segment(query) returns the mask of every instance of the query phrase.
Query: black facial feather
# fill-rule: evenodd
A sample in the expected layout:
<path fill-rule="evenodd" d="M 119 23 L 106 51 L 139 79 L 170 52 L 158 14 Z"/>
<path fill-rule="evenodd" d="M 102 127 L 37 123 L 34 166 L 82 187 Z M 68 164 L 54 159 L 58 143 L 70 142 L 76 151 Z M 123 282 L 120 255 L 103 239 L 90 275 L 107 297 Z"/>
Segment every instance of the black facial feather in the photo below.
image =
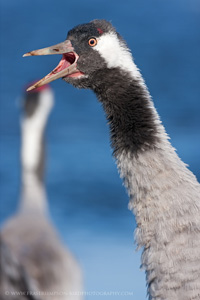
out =
<path fill-rule="evenodd" d="M 78 38 L 80 43 L 80 38 L 82 40 L 86 39 L 90 37 L 99 37 L 100 35 L 100 34 L 97 29 L 95 25 L 91 23 L 87 23 L 87 24 L 78 25 L 68 32 L 67 39 L 71 39 L 69 40 L 74 41 Z"/>
<path fill-rule="evenodd" d="M 111 31 L 115 32 L 115 30 L 111 23 L 105 20 L 94 20 L 89 23 L 78 25 L 68 32 L 67 39 L 73 40 L 78 38 L 78 39 L 87 37 L 91 37 L 96 36 L 94 37 L 98 37 L 102 34 L 100 32 L 104 33 L 111 32 Z M 100 30 L 100 31 L 98 30 L 99 28 Z"/>
<path fill-rule="evenodd" d="M 105 62 L 103 58 L 102 59 L 98 52 L 93 49 L 89 44 L 89 39 L 93 37 L 97 38 L 101 35 L 98 29 L 105 30 L 98 27 L 93 23 L 92 22 L 90 23 L 76 26 L 76 27 L 69 31 L 67 38 L 71 41 L 72 45 L 79 56 L 79 58 L 77 64 L 78 69 L 82 72 L 87 75 L 91 74 L 102 66 L 105 66 Z M 75 84 L 79 82 L 79 81 L 73 82 L 75 81 L 69 78 L 64 78 L 67 82 L 73 83 Z"/>
<path fill-rule="evenodd" d="M 114 27 L 110 23 L 105 20 L 94 20 L 89 23 L 78 25 L 68 32 L 67 38 L 71 41 L 72 45 L 79 56 L 79 59 L 77 63 L 79 70 L 88 75 L 99 68 L 103 66 L 104 68 L 105 63 L 97 51 L 94 50 L 88 43 L 89 39 L 94 37 L 98 38 L 102 35 L 109 32 L 115 32 Z"/>

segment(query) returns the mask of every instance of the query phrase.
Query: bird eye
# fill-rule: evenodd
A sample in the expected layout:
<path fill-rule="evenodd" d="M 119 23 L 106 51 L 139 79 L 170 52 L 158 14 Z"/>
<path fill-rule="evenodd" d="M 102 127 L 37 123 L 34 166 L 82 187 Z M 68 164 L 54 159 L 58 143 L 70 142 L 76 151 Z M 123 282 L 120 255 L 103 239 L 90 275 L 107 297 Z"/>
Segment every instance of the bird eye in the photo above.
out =
<path fill-rule="evenodd" d="M 97 39 L 95 38 L 90 38 L 88 42 L 89 46 L 94 47 L 97 43 Z"/>

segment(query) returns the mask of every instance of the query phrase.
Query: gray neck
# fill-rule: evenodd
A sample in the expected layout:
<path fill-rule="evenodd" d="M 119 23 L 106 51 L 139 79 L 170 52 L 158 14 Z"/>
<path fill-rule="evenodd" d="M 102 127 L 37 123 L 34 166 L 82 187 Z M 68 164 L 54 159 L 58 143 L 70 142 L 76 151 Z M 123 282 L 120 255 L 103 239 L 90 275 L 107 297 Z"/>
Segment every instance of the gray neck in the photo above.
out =
<path fill-rule="evenodd" d="M 45 189 L 43 181 L 44 169 L 43 170 L 44 162 L 44 143 L 42 142 L 44 133 L 44 124 L 36 124 L 37 119 L 30 119 L 28 118 L 23 120 L 22 125 L 22 148 L 21 152 L 22 168 L 22 190 L 20 207 L 20 211 L 27 212 L 27 211 L 34 212 L 43 212 L 46 208 L 46 200 Z"/>
<path fill-rule="evenodd" d="M 149 299 L 183 300 L 194 299 L 199 299 L 200 293 L 200 284 L 199 280 L 200 272 L 200 221 L 199 217 L 200 213 L 200 187 L 194 175 L 190 172 L 179 158 L 169 143 L 164 139 L 157 148 L 135 155 L 131 153 L 122 153 L 117 158 L 117 164 L 130 196 L 129 208 L 134 212 L 137 224 L 135 235 L 138 247 L 143 247 L 142 266 L 146 272 L 146 276 L 148 287 Z"/>
<path fill-rule="evenodd" d="M 38 176 L 33 172 L 27 171 L 29 170 L 24 170 L 22 174 L 22 188 L 20 206 L 20 211 L 25 213 L 29 212 L 34 213 L 42 213 L 46 212 L 47 208 L 47 202 L 46 193 L 44 185 L 41 180 L 39 180 Z"/>
<path fill-rule="evenodd" d="M 31 120 L 24 120 L 22 126 L 22 148 L 21 152 L 22 168 L 22 185 L 20 207 L 20 212 L 42 212 L 46 211 L 47 205 L 46 195 L 44 183 L 43 179 L 44 177 L 44 144 L 42 141 L 43 139 L 44 129 L 41 127 L 36 128 L 34 123 L 31 124 Z"/>
<path fill-rule="evenodd" d="M 150 299 L 171 299 L 175 300 L 188 299 L 194 294 L 193 286 L 190 282 L 192 278 L 196 285 L 195 291 L 200 293 L 200 284 L 197 278 L 200 272 L 200 263 L 197 259 L 200 255 L 200 238 L 195 243 L 196 235 L 200 229 L 200 187 L 194 175 L 190 172 L 179 158 L 170 143 L 149 95 L 142 80 L 123 81 L 125 86 L 128 81 L 126 92 L 117 89 L 116 84 L 114 93 L 108 90 L 103 91 L 106 85 L 101 89 L 98 96 L 105 109 L 111 130 L 111 139 L 118 167 L 130 197 L 129 207 L 135 214 L 137 225 L 135 235 L 139 247 L 143 247 L 142 265 L 146 271 Z M 145 134 L 147 130 L 150 138 L 145 142 Z M 194 247 L 192 255 L 191 249 L 190 238 Z M 187 281 L 188 287 L 185 291 L 183 286 Z M 198 266 L 193 265 L 193 256 Z M 140 146 L 134 145 L 138 141 Z M 134 110 L 140 109 L 138 113 Z M 146 117 L 148 112 L 150 118 Z M 189 271 L 187 264 L 190 266 Z"/>
<path fill-rule="evenodd" d="M 39 101 L 38 106 L 36 110 L 31 116 L 25 116 L 21 123 L 22 141 L 21 153 L 22 171 L 22 185 L 21 200 L 20 211 L 42 212 L 43 213 L 46 209 L 47 204 L 46 201 L 46 195 L 44 183 L 44 162 L 45 158 L 44 151 L 44 133 L 47 121 L 48 116 L 53 104 L 53 97 L 51 92 L 48 90 L 41 93 Z"/>

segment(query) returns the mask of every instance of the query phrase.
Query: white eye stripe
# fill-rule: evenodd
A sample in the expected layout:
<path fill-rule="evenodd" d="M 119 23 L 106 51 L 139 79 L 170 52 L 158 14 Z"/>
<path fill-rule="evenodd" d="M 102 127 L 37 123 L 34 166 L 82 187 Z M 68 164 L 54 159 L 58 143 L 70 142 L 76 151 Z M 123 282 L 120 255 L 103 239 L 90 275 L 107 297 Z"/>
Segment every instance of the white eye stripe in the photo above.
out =
<path fill-rule="evenodd" d="M 107 64 L 108 68 L 120 68 L 125 71 L 128 71 L 134 78 L 137 77 L 141 77 L 140 73 L 136 65 L 134 64 L 132 56 L 129 50 L 123 42 L 119 40 L 117 36 L 114 32 L 110 32 L 104 34 L 97 39 L 97 43 L 93 48 L 98 51 L 101 56 L 103 57 Z"/>

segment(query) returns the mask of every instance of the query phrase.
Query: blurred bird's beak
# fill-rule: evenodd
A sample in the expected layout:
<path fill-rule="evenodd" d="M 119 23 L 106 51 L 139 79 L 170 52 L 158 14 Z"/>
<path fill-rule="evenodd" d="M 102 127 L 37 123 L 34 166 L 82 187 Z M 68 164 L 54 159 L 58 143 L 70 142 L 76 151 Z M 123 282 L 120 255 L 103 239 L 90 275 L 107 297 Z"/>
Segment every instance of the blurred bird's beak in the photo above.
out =
<path fill-rule="evenodd" d="M 72 77 L 78 77 L 84 74 L 77 69 L 77 61 L 79 57 L 76 52 L 75 52 L 70 40 L 67 40 L 63 42 L 56 45 L 41 49 L 37 50 L 34 50 L 23 55 L 23 57 L 27 56 L 46 55 L 59 54 L 63 54 L 63 56 L 57 67 L 43 78 L 28 88 L 27 91 L 29 91 L 36 88 L 55 80 L 59 78 L 62 78 L 67 76 Z"/>

